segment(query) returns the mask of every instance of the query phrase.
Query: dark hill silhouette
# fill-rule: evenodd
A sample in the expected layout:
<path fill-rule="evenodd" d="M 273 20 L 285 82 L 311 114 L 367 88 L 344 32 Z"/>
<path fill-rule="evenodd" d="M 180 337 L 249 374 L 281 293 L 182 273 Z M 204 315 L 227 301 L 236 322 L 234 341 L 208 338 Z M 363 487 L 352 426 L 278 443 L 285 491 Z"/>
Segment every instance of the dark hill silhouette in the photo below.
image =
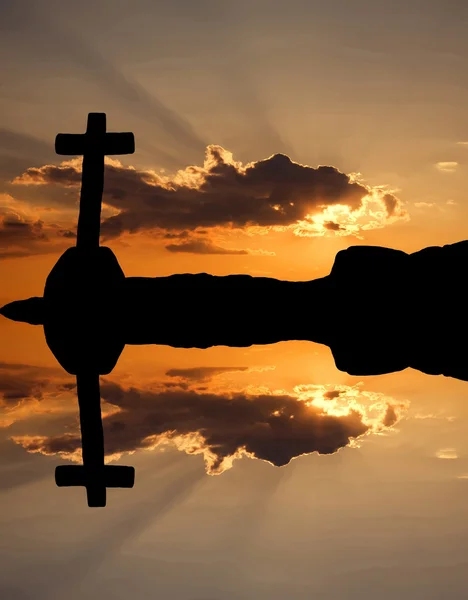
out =
<path fill-rule="evenodd" d="M 116 258 L 110 249 L 102 247 L 84 251 L 74 247 L 66 251 L 48 277 L 43 298 L 34 298 L 9 304 L 0 310 L 3 315 L 12 319 L 43 325 L 48 345 L 62 366 L 73 375 L 83 366 L 95 368 L 102 374 L 110 373 L 125 344 L 162 344 L 175 347 L 202 348 L 219 345 L 246 346 L 292 340 L 306 340 L 328 345 L 331 349 L 338 369 L 357 376 L 384 374 L 411 367 L 429 374 L 439 374 L 468 380 L 468 368 L 460 355 L 460 348 L 467 335 L 464 314 L 462 270 L 468 259 L 468 240 L 443 247 L 430 247 L 412 254 L 382 247 L 354 246 L 338 253 L 330 274 L 324 278 L 303 282 L 293 282 L 246 275 L 215 276 L 206 274 L 183 274 L 152 278 L 125 278 Z"/>

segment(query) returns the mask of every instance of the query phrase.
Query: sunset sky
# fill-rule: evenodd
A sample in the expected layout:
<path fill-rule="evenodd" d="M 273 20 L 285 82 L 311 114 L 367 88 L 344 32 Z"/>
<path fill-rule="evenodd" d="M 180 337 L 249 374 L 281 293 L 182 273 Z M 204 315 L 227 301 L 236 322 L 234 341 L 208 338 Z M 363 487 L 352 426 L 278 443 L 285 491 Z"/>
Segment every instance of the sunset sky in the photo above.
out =
<path fill-rule="evenodd" d="M 136 154 L 107 158 L 101 241 L 114 251 L 126 276 L 165 276 L 174 273 L 248 274 L 295 281 L 327 276 L 338 251 L 356 244 L 388 246 L 409 252 L 466 239 L 468 172 L 468 4 L 460 0 L 244 0 L 228 3 L 205 0 L 83 0 L 73 3 L 54 0 L 7 0 L 0 4 L 2 83 L 0 96 L 0 304 L 42 294 L 46 277 L 64 250 L 75 243 L 81 173 L 81 158 L 55 155 L 55 134 L 84 132 L 88 112 L 106 112 L 108 131 L 131 131 L 135 134 Z M 466 382 L 411 370 L 377 377 L 355 378 L 337 370 L 329 347 L 303 342 L 285 342 L 269 346 L 183 350 L 161 346 L 126 347 L 114 371 L 100 381 L 108 459 L 137 468 L 134 490 L 110 490 L 106 509 L 88 509 L 84 490 L 55 487 L 54 466 L 81 459 L 74 378 L 62 370 L 47 347 L 42 328 L 0 319 L 0 597 L 11 600 L 160 598 L 166 600 L 363 600 L 462 600 L 468 583 L 468 411 Z M 359 324 L 347 313 L 345 297 L 340 318 L 352 335 L 359 335 Z M 185 310 L 196 312 L 188 297 Z M 395 310 L 405 311 L 405 298 Z"/>

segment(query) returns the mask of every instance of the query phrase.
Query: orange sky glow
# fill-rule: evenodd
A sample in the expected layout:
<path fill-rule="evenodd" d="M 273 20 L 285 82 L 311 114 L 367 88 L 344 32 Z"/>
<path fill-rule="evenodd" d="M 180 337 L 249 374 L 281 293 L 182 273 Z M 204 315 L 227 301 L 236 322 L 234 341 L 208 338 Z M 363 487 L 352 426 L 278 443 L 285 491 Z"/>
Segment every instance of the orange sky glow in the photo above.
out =
<path fill-rule="evenodd" d="M 136 153 L 106 158 L 100 243 L 112 249 L 127 277 L 159 277 L 179 273 L 243 274 L 302 282 L 328 275 L 338 252 L 353 245 L 378 245 L 411 252 L 467 239 L 468 139 L 468 82 L 466 78 L 468 4 L 454 0 L 239 1 L 235 3 L 86 0 L 76 3 L 24 1 L 0 5 L 2 60 L 5 64 L 0 109 L 0 304 L 43 294 L 45 279 L 63 252 L 76 243 L 82 158 L 55 155 L 55 134 L 84 132 L 88 112 L 106 112 L 108 131 L 133 131 Z M 417 600 L 463 599 L 466 592 L 468 461 L 466 381 L 409 370 L 379 376 L 355 377 L 338 370 L 328 346 L 296 341 L 239 348 L 180 349 L 160 345 L 126 346 L 113 372 L 100 379 L 107 462 L 136 466 L 135 489 L 110 491 L 105 514 L 90 515 L 80 490 L 54 487 L 54 466 L 81 460 L 75 379 L 62 370 L 46 344 L 42 327 L 0 319 L 0 526 L 6 541 L 0 557 L 6 576 L 0 579 L 0 597 L 77 600 L 158 596 L 173 600 L 232 599 Z M 335 318 L 352 341 L 359 337 L 360 324 L 346 309 L 352 286 L 343 292 Z M 189 296 L 183 310 L 197 318 Z M 305 324 L 321 317 L 314 313 L 301 315 Z M 393 309 L 405 313 L 405 297 Z M 273 296 L 268 311 L 280 311 Z M 379 302 L 369 288 L 368 303 Z"/>

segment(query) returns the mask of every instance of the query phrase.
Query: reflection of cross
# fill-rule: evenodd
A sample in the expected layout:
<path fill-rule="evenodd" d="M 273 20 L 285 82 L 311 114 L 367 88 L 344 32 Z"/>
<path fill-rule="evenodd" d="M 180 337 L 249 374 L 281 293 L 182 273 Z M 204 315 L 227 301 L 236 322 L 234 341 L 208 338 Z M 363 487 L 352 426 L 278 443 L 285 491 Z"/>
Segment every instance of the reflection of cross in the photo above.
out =
<path fill-rule="evenodd" d="M 132 154 L 135 150 L 134 133 L 106 133 L 106 113 L 89 113 L 86 134 L 57 134 L 55 145 L 56 153 L 62 155 L 83 155 L 82 182 L 79 216 L 77 234 L 77 248 L 95 248 L 99 245 L 101 207 L 104 179 L 104 155 Z"/>
<path fill-rule="evenodd" d="M 76 292 L 81 299 L 73 317 L 78 323 L 93 309 L 81 300 L 89 297 L 94 303 L 99 293 L 93 268 L 100 263 L 100 258 L 105 248 L 99 248 L 101 208 L 104 180 L 104 155 L 128 154 L 134 152 L 135 146 L 133 133 L 106 133 L 106 115 L 102 113 L 89 113 L 86 134 L 57 134 L 55 146 L 58 155 L 83 155 L 82 180 L 76 249 L 71 249 L 76 259 L 63 268 L 58 276 L 50 276 L 46 285 L 45 295 L 50 284 L 52 296 L 65 292 L 65 297 L 69 300 L 69 295 Z M 55 475 L 57 486 L 82 486 L 86 488 L 89 506 L 106 506 L 106 487 L 132 487 L 134 482 L 134 467 L 104 465 L 104 440 L 100 401 L 99 369 L 89 366 L 80 366 L 73 370 L 77 378 L 77 391 L 80 414 L 83 466 L 73 465 L 57 466 Z M 88 355 L 89 350 L 86 344 L 75 339 L 72 343 L 78 351 L 79 365 L 91 365 L 82 354 Z M 112 278 L 111 273 L 101 272 L 101 283 L 108 277 Z M 66 331 L 59 336 L 59 347 L 63 344 L 62 338 L 66 336 Z M 94 329 L 101 328 L 101 319 L 94 323 Z M 48 343 L 57 337 L 56 332 L 51 334 Z M 99 336 L 99 331 L 92 330 L 91 334 Z M 89 345 L 93 340 L 83 340 Z"/>

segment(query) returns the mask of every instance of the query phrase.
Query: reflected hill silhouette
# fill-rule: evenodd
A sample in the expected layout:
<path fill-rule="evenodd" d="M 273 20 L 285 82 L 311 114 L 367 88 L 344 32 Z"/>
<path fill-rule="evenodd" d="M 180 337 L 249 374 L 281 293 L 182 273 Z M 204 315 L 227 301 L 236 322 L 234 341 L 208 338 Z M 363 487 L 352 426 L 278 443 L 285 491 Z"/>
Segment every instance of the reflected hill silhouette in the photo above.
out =
<path fill-rule="evenodd" d="M 441 247 L 430 247 L 411 254 L 392 249 L 372 246 L 353 246 L 338 253 L 330 274 L 320 279 L 302 282 L 295 282 L 245 275 L 216 276 L 205 274 L 180 274 L 157 278 L 125 277 L 115 256 L 109 248 L 99 247 L 92 250 L 68 249 L 58 261 L 47 280 L 43 297 L 7 304 L 0 312 L 10 319 L 43 325 L 48 345 L 63 368 L 74 375 L 85 366 L 106 375 L 113 369 L 125 344 L 158 344 L 187 348 L 206 348 L 219 345 L 239 347 L 293 340 L 311 341 L 329 346 L 338 369 L 357 376 L 385 374 L 411 367 L 428 374 L 449 376 L 468 381 L 468 367 L 459 352 L 467 336 L 464 314 L 462 270 L 468 259 L 468 240 Z"/>

